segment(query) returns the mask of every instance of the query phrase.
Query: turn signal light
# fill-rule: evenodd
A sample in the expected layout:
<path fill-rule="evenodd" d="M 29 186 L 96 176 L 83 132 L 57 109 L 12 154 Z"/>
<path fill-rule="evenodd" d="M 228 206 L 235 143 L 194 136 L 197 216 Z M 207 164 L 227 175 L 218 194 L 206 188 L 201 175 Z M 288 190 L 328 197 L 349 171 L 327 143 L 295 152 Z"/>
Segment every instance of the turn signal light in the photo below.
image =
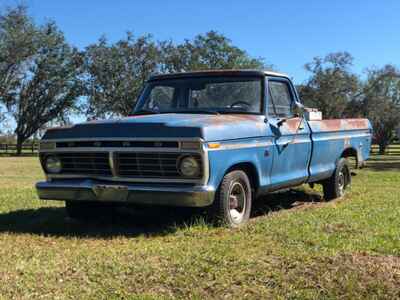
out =
<path fill-rule="evenodd" d="M 212 149 L 216 149 L 220 148 L 221 144 L 220 146 L 220 143 L 208 143 L 208 148 Z"/>

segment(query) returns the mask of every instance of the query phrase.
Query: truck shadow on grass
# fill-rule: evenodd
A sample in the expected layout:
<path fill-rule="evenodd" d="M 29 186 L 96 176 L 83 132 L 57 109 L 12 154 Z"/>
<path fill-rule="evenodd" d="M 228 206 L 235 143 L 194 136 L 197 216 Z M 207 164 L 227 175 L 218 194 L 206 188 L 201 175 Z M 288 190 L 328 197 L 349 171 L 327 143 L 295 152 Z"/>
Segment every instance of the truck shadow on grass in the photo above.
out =
<path fill-rule="evenodd" d="M 118 236 L 134 237 L 142 235 L 149 236 L 161 236 L 171 234 L 182 228 L 200 223 L 208 225 L 204 220 L 204 211 L 197 209 L 172 208 L 158 207 L 138 208 L 126 210 L 120 210 L 115 214 L 113 218 L 100 218 L 92 222 L 84 223 L 73 220 L 67 217 L 64 207 L 45 207 L 37 209 L 28 209 L 12 211 L 7 213 L 0 214 L 0 232 L 34 234 L 48 236 L 79 237 L 84 238 L 110 238 Z M 299 190 L 292 190 L 271 195 L 256 200 L 253 205 L 252 219 L 265 216 L 274 211 L 297 208 L 302 203 L 311 203 L 321 201 L 321 196 L 314 193 L 309 193 Z"/>
<path fill-rule="evenodd" d="M 259 198 L 255 200 L 253 204 L 251 218 L 260 217 L 266 215 L 272 212 L 278 211 L 284 209 L 296 209 L 312 204 L 324 202 L 324 200 L 321 194 L 313 191 L 312 192 L 308 191 L 306 192 L 300 189 L 289 189 L 288 191 L 282 192 L 273 193 Z"/>

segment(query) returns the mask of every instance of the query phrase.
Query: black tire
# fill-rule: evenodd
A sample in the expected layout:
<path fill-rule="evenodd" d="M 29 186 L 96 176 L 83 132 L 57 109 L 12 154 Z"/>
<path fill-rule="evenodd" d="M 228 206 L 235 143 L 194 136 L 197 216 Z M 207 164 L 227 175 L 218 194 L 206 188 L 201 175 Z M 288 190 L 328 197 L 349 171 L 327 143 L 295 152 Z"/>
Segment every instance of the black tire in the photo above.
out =
<path fill-rule="evenodd" d="M 340 158 L 337 163 L 335 171 L 330 178 L 323 182 L 323 191 L 325 200 L 331 200 L 342 197 L 345 193 L 347 188 L 351 186 L 351 177 L 350 166 L 345 158 Z"/>
<path fill-rule="evenodd" d="M 91 201 L 86 202 L 70 201 L 66 201 L 65 204 L 66 211 L 68 216 L 73 219 L 84 222 L 93 221 L 97 222 L 106 221 L 112 220 L 114 215 L 114 208 L 113 204 L 109 203 L 102 203 Z"/>
<path fill-rule="evenodd" d="M 210 208 L 210 212 L 213 222 L 217 224 L 234 228 L 238 227 L 248 222 L 250 216 L 252 200 L 252 196 L 251 185 L 248 177 L 244 171 L 238 170 L 234 170 L 225 175 L 216 193 L 215 199 L 213 204 Z"/>

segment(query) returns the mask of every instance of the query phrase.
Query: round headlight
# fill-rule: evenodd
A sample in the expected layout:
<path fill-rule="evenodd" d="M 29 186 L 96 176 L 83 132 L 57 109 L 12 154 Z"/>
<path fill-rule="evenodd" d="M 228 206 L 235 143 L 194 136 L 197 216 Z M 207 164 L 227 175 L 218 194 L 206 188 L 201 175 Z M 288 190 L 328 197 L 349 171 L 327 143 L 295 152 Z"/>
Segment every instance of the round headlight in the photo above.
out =
<path fill-rule="evenodd" d="M 179 170 L 182 175 L 186 177 L 198 177 L 200 173 L 200 166 L 198 162 L 194 157 L 190 156 L 187 156 L 182 158 L 179 162 Z"/>
<path fill-rule="evenodd" d="M 57 157 L 53 155 L 49 156 L 48 156 L 45 161 L 45 167 L 48 173 L 57 173 L 61 172 L 61 168 L 62 168 L 60 159 Z"/>

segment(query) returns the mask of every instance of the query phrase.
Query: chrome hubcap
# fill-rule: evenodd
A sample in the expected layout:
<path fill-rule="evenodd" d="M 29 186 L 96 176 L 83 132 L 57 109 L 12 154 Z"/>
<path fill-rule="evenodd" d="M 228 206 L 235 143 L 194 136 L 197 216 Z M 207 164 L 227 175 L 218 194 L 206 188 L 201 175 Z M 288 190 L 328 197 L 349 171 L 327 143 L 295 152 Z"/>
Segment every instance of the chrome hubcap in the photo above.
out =
<path fill-rule="evenodd" d="M 236 223 L 240 223 L 242 220 L 244 216 L 246 209 L 246 191 L 242 183 L 238 182 L 234 182 L 231 186 L 230 188 L 229 197 L 229 211 L 231 219 Z"/>

